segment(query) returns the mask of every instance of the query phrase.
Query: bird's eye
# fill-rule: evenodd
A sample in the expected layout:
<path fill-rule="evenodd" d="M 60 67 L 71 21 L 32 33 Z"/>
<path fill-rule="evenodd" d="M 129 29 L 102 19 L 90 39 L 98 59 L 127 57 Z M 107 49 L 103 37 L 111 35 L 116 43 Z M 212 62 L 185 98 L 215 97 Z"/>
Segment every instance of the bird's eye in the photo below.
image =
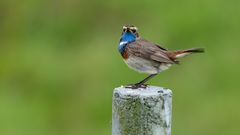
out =
<path fill-rule="evenodd" d="M 136 31 L 136 29 L 131 29 L 131 30 L 134 34 Z"/>
<path fill-rule="evenodd" d="M 127 29 L 125 28 L 124 27 L 123 32 L 126 32 Z"/>

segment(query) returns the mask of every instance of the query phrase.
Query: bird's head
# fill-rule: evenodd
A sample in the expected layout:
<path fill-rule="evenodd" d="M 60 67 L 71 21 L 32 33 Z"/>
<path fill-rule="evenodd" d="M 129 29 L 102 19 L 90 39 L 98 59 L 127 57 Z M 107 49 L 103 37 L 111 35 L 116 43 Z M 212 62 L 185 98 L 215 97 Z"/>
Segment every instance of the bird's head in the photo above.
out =
<path fill-rule="evenodd" d="M 138 30 L 137 27 L 136 27 L 133 25 L 125 25 L 124 27 L 123 25 L 123 30 L 121 38 L 121 41 L 129 42 L 133 42 L 134 41 L 138 38 L 139 38 Z"/>

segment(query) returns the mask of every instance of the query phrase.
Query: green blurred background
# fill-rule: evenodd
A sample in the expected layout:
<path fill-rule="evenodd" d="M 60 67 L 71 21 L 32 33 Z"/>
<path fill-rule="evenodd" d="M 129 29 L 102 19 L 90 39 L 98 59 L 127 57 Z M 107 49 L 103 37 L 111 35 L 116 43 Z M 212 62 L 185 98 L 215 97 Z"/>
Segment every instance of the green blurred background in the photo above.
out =
<path fill-rule="evenodd" d="M 203 47 L 207 50 L 205 54 L 192 55 L 183 59 L 180 66 L 176 65 L 150 81 L 152 85 L 164 86 L 173 90 L 173 116 L 172 135 L 239 135 L 240 107 L 239 72 L 240 66 L 240 1 L 234 0 L 171 0 L 167 1 L 161 0 L 107 0 L 103 1 L 77 0 L 0 0 L 0 135 L 111 135 L 111 98 L 113 88 L 124 84 L 128 84 L 142 79 L 147 75 L 135 73 L 126 66 L 117 50 L 118 43 L 123 25 L 128 24 L 135 24 L 139 29 L 140 34 L 145 38 L 160 44 L 170 49 L 179 49 L 195 47 Z"/>

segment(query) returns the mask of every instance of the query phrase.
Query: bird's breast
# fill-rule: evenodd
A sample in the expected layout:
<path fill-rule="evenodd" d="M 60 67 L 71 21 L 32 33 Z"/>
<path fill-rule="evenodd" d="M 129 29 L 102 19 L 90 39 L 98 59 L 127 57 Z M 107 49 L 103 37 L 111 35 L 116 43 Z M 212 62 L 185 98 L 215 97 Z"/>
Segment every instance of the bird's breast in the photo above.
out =
<path fill-rule="evenodd" d="M 126 61 L 129 57 L 129 53 L 127 48 L 126 47 L 122 53 L 121 54 L 122 56 Z"/>

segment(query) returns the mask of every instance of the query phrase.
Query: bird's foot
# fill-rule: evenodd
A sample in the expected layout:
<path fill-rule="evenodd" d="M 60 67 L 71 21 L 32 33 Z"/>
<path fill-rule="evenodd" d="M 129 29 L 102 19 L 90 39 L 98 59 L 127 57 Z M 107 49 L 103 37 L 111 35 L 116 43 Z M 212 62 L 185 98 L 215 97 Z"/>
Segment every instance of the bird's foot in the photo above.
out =
<path fill-rule="evenodd" d="M 147 86 L 147 84 L 141 84 L 138 83 L 134 84 L 129 84 L 126 86 L 124 87 L 127 88 L 136 89 L 140 88 L 144 88 L 144 90 Z"/>

